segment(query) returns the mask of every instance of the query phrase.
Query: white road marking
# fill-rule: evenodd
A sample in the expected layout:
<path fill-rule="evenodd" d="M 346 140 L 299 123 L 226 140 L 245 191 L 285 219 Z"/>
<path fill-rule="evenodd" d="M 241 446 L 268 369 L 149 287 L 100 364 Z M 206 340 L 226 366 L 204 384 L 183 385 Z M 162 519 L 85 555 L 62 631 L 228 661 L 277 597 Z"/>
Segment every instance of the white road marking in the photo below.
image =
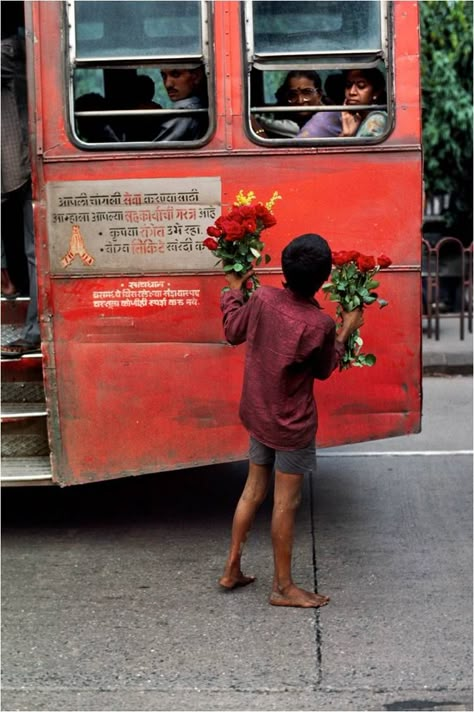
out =
<path fill-rule="evenodd" d="M 400 456 L 437 456 L 458 455 L 465 456 L 474 454 L 474 450 L 449 450 L 435 451 L 428 450 L 424 451 L 337 451 L 331 452 L 317 451 L 317 457 L 362 457 L 385 456 L 397 457 Z"/>

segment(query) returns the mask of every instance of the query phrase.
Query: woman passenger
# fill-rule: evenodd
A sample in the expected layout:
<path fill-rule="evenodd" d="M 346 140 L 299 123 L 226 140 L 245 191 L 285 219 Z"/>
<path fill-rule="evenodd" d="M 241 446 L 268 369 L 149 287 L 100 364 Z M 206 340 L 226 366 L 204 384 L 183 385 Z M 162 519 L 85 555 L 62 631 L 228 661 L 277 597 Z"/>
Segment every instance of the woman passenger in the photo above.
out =
<path fill-rule="evenodd" d="M 339 136 L 348 137 L 369 137 L 380 136 L 385 132 L 388 120 L 387 111 L 375 108 L 362 110 L 358 112 L 327 112 L 318 113 L 309 120 L 298 134 L 297 138 L 319 138 Z M 344 104 L 349 106 L 386 104 L 385 80 L 381 71 L 375 68 L 347 70 L 343 73 L 344 81 Z M 334 120 L 338 121 L 340 129 L 338 133 L 334 133 L 325 126 L 325 116 L 330 113 L 335 113 Z"/>
<path fill-rule="evenodd" d="M 381 71 L 373 67 L 372 69 L 352 70 L 345 73 L 345 104 L 351 106 L 375 104 L 386 104 L 385 80 Z M 351 112 L 341 112 L 342 126 L 341 136 L 353 136 L 364 137 L 379 136 L 383 134 L 387 126 L 388 116 L 386 111 L 382 109 L 367 109 L 355 113 Z"/>
<path fill-rule="evenodd" d="M 292 70 L 287 75 L 283 83 L 275 93 L 278 106 L 299 107 L 319 105 L 327 101 L 323 95 L 321 78 L 317 72 L 312 70 Z M 313 114 L 312 112 L 289 112 L 288 113 L 262 114 L 255 116 L 254 128 L 259 135 L 264 129 L 265 137 L 270 138 L 295 137 L 301 128 Z"/>

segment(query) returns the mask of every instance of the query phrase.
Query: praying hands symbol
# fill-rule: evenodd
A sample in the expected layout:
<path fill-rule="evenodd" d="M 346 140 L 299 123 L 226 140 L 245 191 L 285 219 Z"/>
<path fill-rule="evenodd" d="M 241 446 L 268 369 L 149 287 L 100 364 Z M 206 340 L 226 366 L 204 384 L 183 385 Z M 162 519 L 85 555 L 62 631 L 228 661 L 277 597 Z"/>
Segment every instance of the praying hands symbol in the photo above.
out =
<path fill-rule="evenodd" d="M 69 266 L 77 255 L 87 266 L 91 266 L 95 260 L 86 250 L 84 241 L 78 225 L 72 225 L 72 234 L 70 240 L 68 252 L 64 256 L 61 261 L 61 265 L 65 268 Z"/>

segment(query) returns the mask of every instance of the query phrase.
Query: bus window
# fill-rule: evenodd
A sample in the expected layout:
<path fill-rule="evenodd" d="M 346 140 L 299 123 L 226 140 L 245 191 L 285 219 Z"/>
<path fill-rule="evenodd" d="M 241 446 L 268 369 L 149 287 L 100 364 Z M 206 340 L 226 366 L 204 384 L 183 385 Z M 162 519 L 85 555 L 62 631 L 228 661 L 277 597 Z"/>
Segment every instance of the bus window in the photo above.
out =
<path fill-rule="evenodd" d="M 247 0 L 244 8 L 247 54 L 247 75 L 248 133 L 251 138 L 260 142 L 287 146 L 289 140 L 331 145 L 339 142 L 364 143 L 378 142 L 386 138 L 392 126 L 390 55 L 389 49 L 387 4 L 382 0 L 359 0 L 355 2 L 344 0 L 320 0 L 314 3 L 296 0 L 290 3 L 279 0 Z"/>
<path fill-rule="evenodd" d="M 210 114 L 209 89 L 212 66 L 207 50 L 209 44 L 207 3 L 200 0 L 184 0 L 178 3 L 167 0 L 138 0 L 132 3 L 110 0 L 102 1 L 76 0 L 69 4 L 70 50 L 70 84 L 69 107 L 72 140 L 82 148 L 107 149 L 131 149 L 137 147 L 158 148 L 201 145 L 209 139 L 213 123 Z"/>

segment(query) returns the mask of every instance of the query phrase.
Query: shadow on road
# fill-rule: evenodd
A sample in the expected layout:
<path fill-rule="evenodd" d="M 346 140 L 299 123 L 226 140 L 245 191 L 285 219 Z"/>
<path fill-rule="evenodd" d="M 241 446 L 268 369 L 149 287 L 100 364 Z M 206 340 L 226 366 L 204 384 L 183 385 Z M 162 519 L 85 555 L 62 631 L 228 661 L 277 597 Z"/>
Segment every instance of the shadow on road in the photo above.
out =
<path fill-rule="evenodd" d="M 234 508 L 243 486 L 247 470 L 247 462 L 238 462 L 120 479 L 105 482 L 67 487 L 31 487 L 5 488 L 2 493 L 2 519 L 3 529 L 16 527 L 47 526 L 87 527 L 110 523 L 125 525 L 135 522 L 166 521 L 177 519 L 198 521 L 219 518 L 230 523 Z"/>

